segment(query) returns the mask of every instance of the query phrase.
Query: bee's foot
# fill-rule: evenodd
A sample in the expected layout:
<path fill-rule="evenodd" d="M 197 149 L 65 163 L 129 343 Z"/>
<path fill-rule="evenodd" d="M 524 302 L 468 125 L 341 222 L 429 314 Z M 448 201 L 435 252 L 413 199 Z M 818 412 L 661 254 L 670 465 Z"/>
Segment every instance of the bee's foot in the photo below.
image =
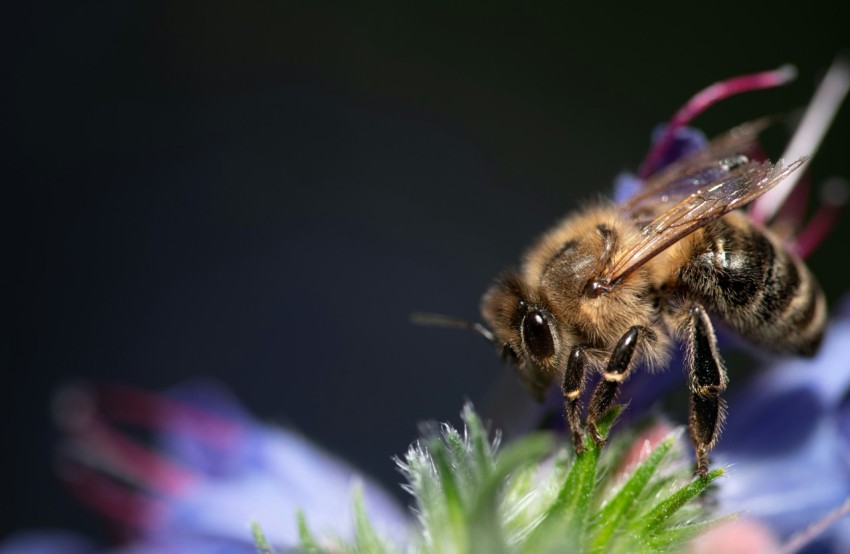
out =
<path fill-rule="evenodd" d="M 599 432 L 595 424 L 589 423 L 588 425 L 588 429 L 590 433 L 593 440 L 597 447 L 601 448 L 605 446 L 606 440 Z"/>

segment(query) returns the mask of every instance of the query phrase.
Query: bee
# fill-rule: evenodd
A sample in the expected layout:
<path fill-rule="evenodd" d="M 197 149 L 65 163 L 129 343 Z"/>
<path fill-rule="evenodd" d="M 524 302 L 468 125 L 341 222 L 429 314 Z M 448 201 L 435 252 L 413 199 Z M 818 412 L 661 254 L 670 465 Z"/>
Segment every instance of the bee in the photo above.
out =
<path fill-rule="evenodd" d="M 728 381 L 710 316 L 716 317 L 745 339 L 772 351 L 808 356 L 816 352 L 824 332 L 826 309 L 824 294 L 811 271 L 779 238 L 739 209 L 771 189 L 806 162 L 802 158 L 786 166 L 752 160 L 746 156 L 764 124 L 752 122 L 722 136 L 697 153 L 675 163 L 649 178 L 639 193 L 623 203 L 597 202 L 568 216 L 543 235 L 524 253 L 519 269 L 504 271 L 482 298 L 481 309 L 492 342 L 501 348 L 504 357 L 515 364 L 523 381 L 539 398 L 555 380 L 562 386 L 566 417 L 577 452 L 584 450 L 581 417 L 581 399 L 588 376 L 596 371 L 602 375 L 590 397 L 585 424 L 593 440 L 600 446 L 605 443 L 595 424 L 615 403 L 621 385 L 639 365 L 651 371 L 665 365 L 675 344 L 684 344 L 690 397 L 689 433 L 695 449 L 697 474 L 704 477 L 708 470 L 710 452 L 718 438 L 726 414 L 722 395 Z"/>
<path fill-rule="evenodd" d="M 483 324 L 445 316 L 421 314 L 414 318 L 421 323 L 472 329 L 498 348 L 504 359 L 514 365 L 526 386 L 539 400 L 557 381 L 564 398 L 564 413 L 577 453 L 584 451 L 584 427 L 597 446 L 605 445 L 597 426 L 599 419 L 615 405 L 622 383 L 639 367 L 651 372 L 667 365 L 675 345 L 684 345 L 689 394 L 689 433 L 695 450 L 696 474 L 704 477 L 727 413 L 722 395 L 728 383 L 711 317 L 756 346 L 777 353 L 814 356 L 825 332 L 826 302 L 820 285 L 800 257 L 812 249 L 829 224 L 809 227 L 789 241 L 787 219 L 767 227 L 792 189 L 808 154 L 814 153 L 850 87 L 850 62 L 839 57 L 827 72 L 786 151 L 790 164 L 754 160 L 747 156 L 758 149 L 758 136 L 770 122 L 761 120 L 742 125 L 706 144 L 701 141 L 670 164 L 674 132 L 713 103 L 739 92 L 779 86 L 795 78 L 791 67 L 728 79 L 702 90 L 678 111 L 640 169 L 643 186 L 631 197 L 620 202 L 598 201 L 568 216 L 536 240 L 524 255 L 518 268 L 504 271 L 481 298 Z M 593 374 L 601 374 L 592 392 L 582 425 L 584 384 Z M 821 206 L 824 221 L 833 220 L 842 201 L 836 198 Z M 754 202 L 750 213 L 740 209 Z M 805 232 L 820 226 L 818 233 Z"/>

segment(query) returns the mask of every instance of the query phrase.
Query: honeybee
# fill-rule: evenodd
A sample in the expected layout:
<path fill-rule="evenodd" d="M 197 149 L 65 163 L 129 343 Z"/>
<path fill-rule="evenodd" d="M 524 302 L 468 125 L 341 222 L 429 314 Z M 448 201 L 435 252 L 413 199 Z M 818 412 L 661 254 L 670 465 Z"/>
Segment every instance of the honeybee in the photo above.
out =
<path fill-rule="evenodd" d="M 709 313 L 747 340 L 772 351 L 808 356 L 816 352 L 824 332 L 826 305 L 820 285 L 805 264 L 768 229 L 750 219 L 741 208 L 776 185 L 806 162 L 803 158 L 786 165 L 751 160 L 746 156 L 763 125 L 753 122 L 717 138 L 704 149 L 650 177 L 637 195 L 622 203 L 598 202 L 570 215 L 541 236 L 526 252 L 518 269 L 505 271 L 482 297 L 481 310 L 486 325 L 477 329 L 501 349 L 504 357 L 514 363 L 527 386 L 540 396 L 555 381 L 560 383 L 565 403 L 565 414 L 577 452 L 584 450 L 581 416 L 581 398 L 589 373 L 602 373 L 587 407 L 586 428 L 599 446 L 605 443 L 597 428 L 597 420 L 615 404 L 621 383 L 640 365 L 651 371 L 667 364 L 675 343 L 684 343 L 690 393 L 689 431 L 696 453 L 696 474 L 707 475 L 709 453 L 716 442 L 726 414 L 722 394 L 728 382 Z"/>
<path fill-rule="evenodd" d="M 481 311 L 485 324 L 432 314 L 415 315 L 417 322 L 472 329 L 496 346 L 538 400 L 557 381 L 564 397 L 564 413 L 577 452 L 583 452 L 582 399 L 586 381 L 592 373 L 602 374 L 590 397 L 584 423 L 594 443 L 605 444 L 596 423 L 616 402 L 621 385 L 638 366 L 652 371 L 666 365 L 675 344 L 684 344 L 690 396 L 689 432 L 695 451 L 697 475 L 706 476 L 711 453 L 727 415 L 722 395 L 729 383 L 709 314 L 750 342 L 772 352 L 814 356 L 825 332 L 826 302 L 820 285 L 797 253 L 811 251 L 816 233 L 801 232 L 796 241 L 789 241 L 787 221 L 767 226 L 787 198 L 809 154 L 814 153 L 850 88 L 850 62 L 840 56 L 827 71 L 785 152 L 790 164 L 750 160 L 748 154 L 757 150 L 757 137 L 769 122 L 762 120 L 743 125 L 706 144 L 696 140 L 686 156 L 672 146 L 674 133 L 716 101 L 741 92 L 779 86 L 793 79 L 796 71 L 790 66 L 722 81 L 702 90 L 675 114 L 663 136 L 648 154 L 639 175 L 644 184 L 636 194 L 621 202 L 599 201 L 568 216 L 539 238 L 524 254 L 519 268 L 503 272 L 482 298 Z M 833 219 L 842 200 L 836 196 L 820 208 Z M 751 215 L 740 209 L 753 201 Z"/>

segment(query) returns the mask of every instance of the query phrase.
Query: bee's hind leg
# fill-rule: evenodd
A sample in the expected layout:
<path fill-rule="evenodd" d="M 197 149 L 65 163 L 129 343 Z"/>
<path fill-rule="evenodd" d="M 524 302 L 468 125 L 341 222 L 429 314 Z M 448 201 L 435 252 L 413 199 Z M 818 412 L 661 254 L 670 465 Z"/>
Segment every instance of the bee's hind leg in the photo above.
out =
<path fill-rule="evenodd" d="M 725 389 L 727 384 L 726 371 L 717 352 L 715 333 L 709 319 L 703 308 L 698 305 L 690 308 L 687 326 L 687 364 L 689 372 L 689 386 L 691 391 L 689 425 L 690 435 L 696 451 L 697 475 L 704 477 L 708 471 L 708 455 L 719 435 L 725 415 L 725 404 L 720 395 Z"/>
<path fill-rule="evenodd" d="M 620 385 L 628 376 L 639 339 L 652 334 L 652 330 L 639 326 L 633 326 L 624 334 L 615 347 L 610 358 L 606 369 L 603 373 L 603 378 L 596 387 L 591 399 L 587 417 L 587 423 L 588 429 L 597 445 L 601 446 L 605 444 L 605 440 L 598 431 L 596 423 L 615 403 L 619 391 Z"/>

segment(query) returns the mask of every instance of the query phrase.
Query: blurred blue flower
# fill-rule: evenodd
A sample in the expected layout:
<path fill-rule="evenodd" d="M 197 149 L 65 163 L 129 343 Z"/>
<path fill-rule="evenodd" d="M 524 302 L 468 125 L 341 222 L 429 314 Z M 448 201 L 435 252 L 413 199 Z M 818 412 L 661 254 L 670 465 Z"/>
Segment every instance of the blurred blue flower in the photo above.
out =
<path fill-rule="evenodd" d="M 360 486 L 366 510 L 380 532 L 402 544 L 408 523 L 405 511 L 374 483 L 357 474 L 351 466 L 327 453 L 292 431 L 256 422 L 223 388 L 210 382 L 194 382 L 159 395 L 124 386 L 101 386 L 91 390 L 75 386 L 60 394 L 58 418 L 70 437 L 63 449 L 63 476 L 80 500 L 102 514 L 127 541 L 122 549 L 111 551 L 132 554 L 175 552 L 220 553 L 256 552 L 250 527 L 255 521 L 262 526 L 271 545 L 285 550 L 298 545 L 297 512 L 302 511 L 318 536 L 352 538 L 351 488 Z M 21 533 L 0 544 L 0 554 L 48 552 L 79 554 L 98 552 L 91 543 L 66 533 L 46 532 Z M 146 448 L 117 426 L 152 427 L 155 448 Z"/>
<path fill-rule="evenodd" d="M 850 296 L 834 314 L 818 356 L 812 359 L 779 359 L 729 397 L 730 419 L 716 450 L 716 462 L 730 466 L 728 477 L 720 482 L 719 503 L 724 513 L 744 513 L 768 523 L 784 539 L 823 518 L 850 498 L 850 348 Z M 850 552 L 850 519 L 844 517 L 818 539 L 817 551 Z"/>

